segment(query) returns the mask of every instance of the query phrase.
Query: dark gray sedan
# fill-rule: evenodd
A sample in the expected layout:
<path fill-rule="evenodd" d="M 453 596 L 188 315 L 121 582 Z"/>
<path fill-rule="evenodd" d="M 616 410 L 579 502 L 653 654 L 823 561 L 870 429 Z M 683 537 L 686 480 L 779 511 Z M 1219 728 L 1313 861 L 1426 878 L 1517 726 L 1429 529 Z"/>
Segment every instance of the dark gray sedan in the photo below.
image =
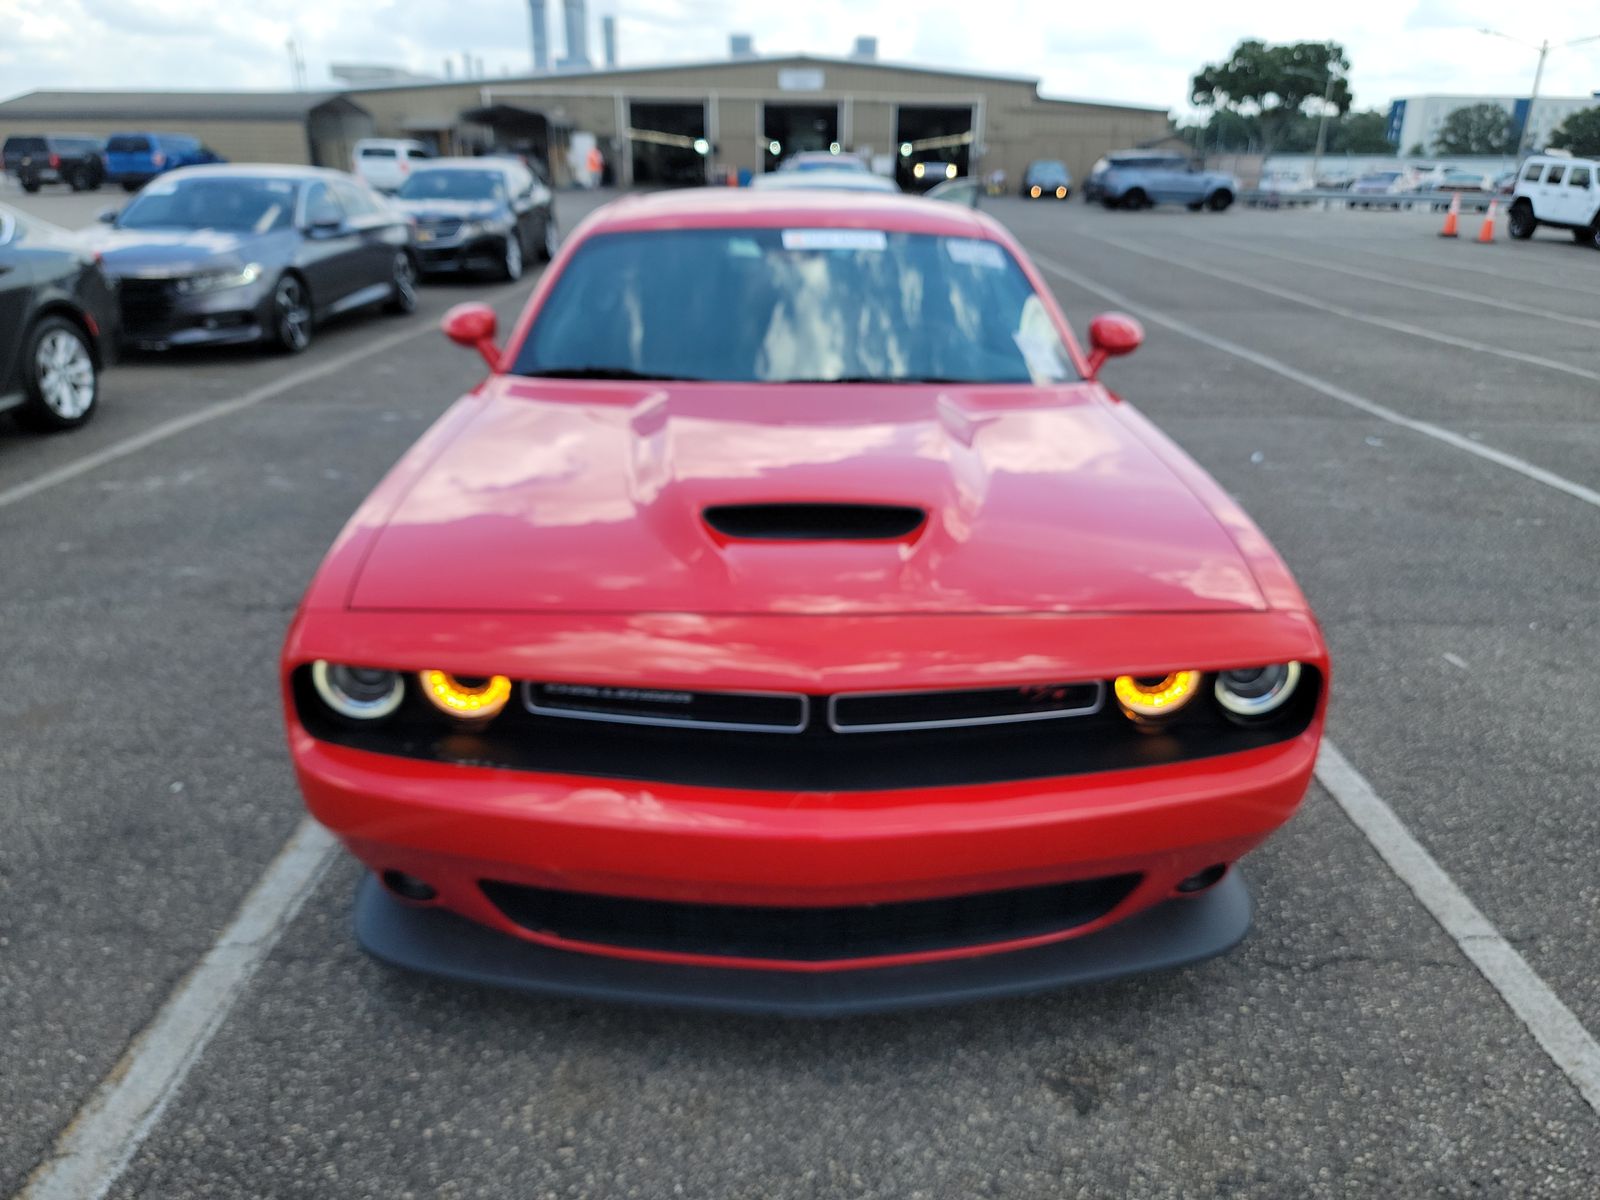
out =
<path fill-rule="evenodd" d="M 265 343 L 295 354 L 309 346 L 316 325 L 328 318 L 372 305 L 407 314 L 415 310 L 417 266 L 410 225 L 405 218 L 353 176 L 323 169 L 254 165 L 188 167 L 162 176 L 145 187 L 126 208 L 105 218 L 110 226 L 95 240 L 107 273 L 118 282 L 125 343 L 137 349 L 161 350 L 184 346 Z"/>
<path fill-rule="evenodd" d="M 61 430 L 81 425 L 91 417 L 98 403 L 100 371 L 113 354 L 118 317 L 114 295 L 92 254 L 67 233 L 0 204 L 0 413 L 12 409 L 23 423 L 39 430 Z"/>
<path fill-rule="evenodd" d="M 444 158 L 418 163 L 393 198 L 398 207 L 415 221 L 419 261 L 424 272 L 486 271 L 512 281 L 520 277 L 528 260 L 549 261 L 559 244 L 551 190 L 542 178 L 516 158 L 487 156 L 475 158 Z"/>

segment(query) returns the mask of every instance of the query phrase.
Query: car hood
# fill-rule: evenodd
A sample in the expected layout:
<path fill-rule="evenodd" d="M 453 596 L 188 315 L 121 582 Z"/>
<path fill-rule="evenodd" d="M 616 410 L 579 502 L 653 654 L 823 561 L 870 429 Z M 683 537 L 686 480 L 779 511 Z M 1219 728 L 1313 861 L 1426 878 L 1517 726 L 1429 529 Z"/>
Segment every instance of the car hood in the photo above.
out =
<path fill-rule="evenodd" d="M 494 217 L 502 211 L 501 206 L 493 201 L 434 199 L 405 200 L 397 199 L 392 202 L 403 212 L 419 219 L 452 218 L 467 220 L 480 220 Z"/>
<path fill-rule="evenodd" d="M 1267 607 L 1249 567 L 1219 519 L 1093 384 L 1046 389 L 988 388 L 562 384 L 502 378 L 463 403 L 476 407 L 415 453 L 423 469 L 398 470 L 355 523 L 376 525 L 348 599 L 353 608 L 515 612 L 568 611 L 807 614 L 1240 611 Z M 884 540 L 769 540 L 719 533 L 706 519 L 708 506 L 817 504 L 908 505 L 927 514 L 917 530 Z M 804 509 L 758 509 L 781 518 Z"/>
<path fill-rule="evenodd" d="M 101 254 L 106 272 L 112 276 L 157 277 L 181 275 L 197 270 L 240 265 L 251 261 L 276 260 L 296 236 L 287 231 L 261 235 L 213 230 L 112 229 L 85 234 L 89 245 Z"/>

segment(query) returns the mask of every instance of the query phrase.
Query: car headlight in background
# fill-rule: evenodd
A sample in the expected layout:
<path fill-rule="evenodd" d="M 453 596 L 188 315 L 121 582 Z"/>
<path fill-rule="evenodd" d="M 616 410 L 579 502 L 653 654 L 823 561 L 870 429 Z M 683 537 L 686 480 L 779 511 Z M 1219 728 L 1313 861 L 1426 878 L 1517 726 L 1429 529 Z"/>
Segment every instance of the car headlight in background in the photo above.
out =
<path fill-rule="evenodd" d="M 1067 190 L 1065 186 L 1058 186 L 1055 190 L 1055 194 L 1058 199 L 1062 199 L 1066 198 Z"/>
<path fill-rule="evenodd" d="M 1030 198 L 1039 198 L 1042 194 L 1042 188 L 1038 185 L 1033 185 L 1030 189 Z"/>
<path fill-rule="evenodd" d="M 923 178 L 926 172 L 926 165 L 922 163 L 918 163 L 913 166 L 912 171 L 914 177 L 919 179 Z"/>
<path fill-rule="evenodd" d="M 496 675 L 483 678 L 457 677 L 441 670 L 423 670 L 418 677 L 424 694 L 439 711 L 454 717 L 470 720 L 486 720 L 498 714 L 505 706 L 511 694 L 512 686 L 508 677 Z"/>
<path fill-rule="evenodd" d="M 1227 712 L 1244 717 L 1259 717 L 1277 710 L 1289 700 L 1298 685 L 1302 668 L 1298 661 L 1219 672 L 1214 689 L 1217 701 Z"/>
<path fill-rule="evenodd" d="M 403 678 L 395 671 L 350 666 L 318 660 L 312 664 L 311 676 L 317 693 L 326 705 L 341 716 L 357 720 L 375 720 L 388 716 L 398 708 L 404 696 Z"/>
<path fill-rule="evenodd" d="M 242 267 L 202 272 L 176 281 L 176 289 L 179 294 L 189 295 L 213 292 L 248 286 L 254 283 L 261 277 L 263 269 L 260 263 L 251 263 Z"/>
<path fill-rule="evenodd" d="M 958 171 L 956 164 L 951 163 L 946 166 L 945 172 L 947 180 L 956 178 Z"/>
<path fill-rule="evenodd" d="M 1160 717 L 1176 712 L 1192 700 L 1198 689 L 1202 676 L 1201 672 L 1193 670 L 1173 671 L 1164 677 L 1120 676 L 1114 680 L 1113 691 L 1124 712 L 1133 717 Z"/>

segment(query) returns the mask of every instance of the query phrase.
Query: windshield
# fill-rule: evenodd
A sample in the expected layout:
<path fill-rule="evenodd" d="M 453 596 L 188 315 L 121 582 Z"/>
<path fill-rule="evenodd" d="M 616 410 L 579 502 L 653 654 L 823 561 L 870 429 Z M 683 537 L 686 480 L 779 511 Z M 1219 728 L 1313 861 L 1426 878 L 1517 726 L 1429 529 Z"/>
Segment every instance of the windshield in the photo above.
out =
<path fill-rule="evenodd" d="M 1002 246 L 986 240 L 854 229 L 769 229 L 690 230 L 599 235 L 585 243 L 562 273 L 518 355 L 514 371 L 521 375 L 768 382 L 873 382 L 1052 383 L 1072 377 L 1072 367 L 1049 315 L 1015 260 Z"/>
<path fill-rule="evenodd" d="M 1031 178 L 1043 182 L 1047 181 L 1066 180 L 1068 173 L 1064 163 L 1057 161 L 1042 161 L 1031 164 L 1028 173 Z"/>
<path fill-rule="evenodd" d="M 505 183 L 503 174 L 499 171 L 466 169 L 446 169 L 442 168 L 416 172 L 410 176 L 395 194 L 402 200 L 436 199 L 469 200 L 500 200 L 505 198 Z"/>
<path fill-rule="evenodd" d="M 292 223 L 297 184 L 292 180 L 237 178 L 197 178 L 185 180 L 166 180 L 147 186 L 116 220 L 118 229 L 212 229 L 259 234 L 286 228 Z"/>

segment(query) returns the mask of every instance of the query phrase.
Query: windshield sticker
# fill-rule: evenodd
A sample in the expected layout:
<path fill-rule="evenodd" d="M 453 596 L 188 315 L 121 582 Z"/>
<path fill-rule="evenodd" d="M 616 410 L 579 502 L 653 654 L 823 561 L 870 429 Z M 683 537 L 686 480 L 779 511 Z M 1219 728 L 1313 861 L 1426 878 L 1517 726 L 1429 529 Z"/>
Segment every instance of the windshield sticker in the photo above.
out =
<path fill-rule="evenodd" d="M 883 230 L 824 228 L 820 229 L 786 229 L 782 231 L 782 243 L 785 250 L 825 250 L 881 252 L 887 249 L 887 237 Z"/>
<path fill-rule="evenodd" d="M 943 240 L 946 252 L 955 263 L 992 270 L 1002 270 L 1006 268 L 1005 253 L 997 243 L 979 239 L 953 238 Z"/>

